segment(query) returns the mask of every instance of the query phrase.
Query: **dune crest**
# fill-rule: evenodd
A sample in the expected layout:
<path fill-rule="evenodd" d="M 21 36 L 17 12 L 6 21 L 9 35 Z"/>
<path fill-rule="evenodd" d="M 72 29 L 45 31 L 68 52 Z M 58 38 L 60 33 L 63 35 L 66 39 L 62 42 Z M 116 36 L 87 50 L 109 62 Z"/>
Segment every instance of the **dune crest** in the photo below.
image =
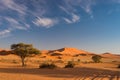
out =
<path fill-rule="evenodd" d="M 120 55 L 113 54 L 108 52 L 101 54 L 102 57 L 111 58 L 119 57 Z"/>
<path fill-rule="evenodd" d="M 7 49 L 0 48 L 0 51 L 9 51 L 11 50 Z"/>
<path fill-rule="evenodd" d="M 56 54 L 67 55 L 71 55 L 84 54 L 90 54 L 92 53 L 82 50 L 80 50 L 76 48 L 70 48 L 66 47 L 64 48 L 53 50 L 48 50 L 50 51 L 44 50 L 41 52 L 44 53 L 46 52 L 48 54 Z"/>

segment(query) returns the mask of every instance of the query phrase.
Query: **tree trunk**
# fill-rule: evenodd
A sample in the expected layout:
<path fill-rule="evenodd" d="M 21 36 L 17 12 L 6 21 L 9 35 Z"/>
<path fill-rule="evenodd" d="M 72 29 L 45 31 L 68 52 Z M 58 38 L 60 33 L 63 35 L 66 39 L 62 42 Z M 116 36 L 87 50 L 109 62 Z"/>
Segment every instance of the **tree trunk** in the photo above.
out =
<path fill-rule="evenodd" d="M 25 65 L 24 61 L 25 59 L 26 58 L 21 58 L 22 62 L 22 67 L 26 66 Z"/>

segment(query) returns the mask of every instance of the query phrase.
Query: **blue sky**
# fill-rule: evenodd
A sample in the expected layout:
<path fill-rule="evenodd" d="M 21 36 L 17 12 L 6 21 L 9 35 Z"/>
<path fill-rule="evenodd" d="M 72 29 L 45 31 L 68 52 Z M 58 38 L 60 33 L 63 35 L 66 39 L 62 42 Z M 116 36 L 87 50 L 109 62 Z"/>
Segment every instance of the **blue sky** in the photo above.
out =
<path fill-rule="evenodd" d="M 120 54 L 120 0 L 0 0 L 0 47 L 3 48 L 10 48 L 10 45 L 16 43 L 22 42 L 26 43 L 30 43 L 34 45 L 37 48 L 41 50 L 44 49 L 58 49 L 64 47 L 74 47 L 80 49 L 86 50 L 91 52 L 98 53 L 111 52 L 116 54 Z"/>

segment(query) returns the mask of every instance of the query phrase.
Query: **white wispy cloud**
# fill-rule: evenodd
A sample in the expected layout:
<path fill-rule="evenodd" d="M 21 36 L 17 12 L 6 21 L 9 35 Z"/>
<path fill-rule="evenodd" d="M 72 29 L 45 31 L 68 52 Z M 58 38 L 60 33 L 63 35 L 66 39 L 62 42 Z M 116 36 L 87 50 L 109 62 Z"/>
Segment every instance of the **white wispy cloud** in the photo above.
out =
<path fill-rule="evenodd" d="M 33 16 L 39 16 L 40 17 L 47 13 L 48 13 L 48 11 L 49 9 L 47 8 L 50 8 L 48 5 L 47 1 L 43 0 L 37 0 L 39 1 L 33 0 L 25 0 L 29 2 L 27 2 L 26 3 L 30 2 L 28 3 L 31 3 L 32 8 L 34 9 L 31 9 L 31 7 L 26 7 L 28 8 L 28 12 Z"/>
<path fill-rule="evenodd" d="M 6 24 L 10 25 L 5 27 L 7 28 L 0 31 L 0 38 L 3 38 L 11 36 L 11 33 L 16 30 L 28 30 L 30 27 L 30 25 L 26 23 L 22 24 L 17 20 L 13 18 L 9 17 L 5 16 L 7 17 L 3 17 L 4 21 L 9 22 Z"/>
<path fill-rule="evenodd" d="M 77 7 L 81 7 L 85 12 L 89 14 L 91 18 L 93 17 L 92 10 L 92 6 L 96 4 L 94 3 L 97 1 L 93 0 L 75 0 L 77 1 L 71 0 L 64 0 L 64 2 L 65 4 L 61 6 L 59 6 L 59 8 L 68 14 L 73 13 L 79 12 L 77 11 L 79 10 L 75 9 L 76 5 Z"/>
<path fill-rule="evenodd" d="M 30 28 L 30 25 L 26 23 L 23 24 L 27 27 L 25 28 Z"/>
<path fill-rule="evenodd" d="M 15 0 L 1 0 L 1 2 L 4 6 L 6 9 L 10 9 L 18 12 L 21 14 L 25 14 L 26 8 L 24 5 L 20 5 L 20 3 L 18 6 L 18 4 L 13 1 Z"/>
<path fill-rule="evenodd" d="M 6 21 L 8 21 L 10 25 L 11 26 L 16 29 L 25 30 L 31 27 L 30 26 L 30 25 L 26 23 L 26 16 L 34 17 L 38 16 L 38 18 L 33 21 L 31 19 L 31 22 L 35 22 L 33 23 L 38 26 L 48 27 L 46 28 L 53 26 L 58 23 L 58 20 L 53 18 L 43 17 L 42 16 L 46 14 L 48 14 L 51 9 L 49 5 L 48 6 L 49 2 L 50 1 L 38 0 L 39 1 L 31 0 L 20 0 L 22 1 L 17 0 L 0 0 L 0 4 L 3 6 L 0 6 L 1 7 L 5 9 L 7 12 L 7 10 L 19 12 L 18 13 L 17 17 L 18 16 L 19 16 L 18 19 L 15 19 L 11 17 L 12 18 L 4 16 L 3 18 L 5 17 Z M 76 15 L 77 11 L 75 8 L 75 6 L 79 6 L 83 8 L 87 13 L 91 13 L 92 11 L 91 12 L 91 7 L 93 2 L 92 1 L 94 0 L 75 0 L 77 1 L 71 0 L 61 0 L 62 3 L 63 1 L 63 5 L 58 5 L 60 9 L 64 11 L 64 12 L 70 16 L 71 17 L 60 16 L 65 18 L 63 19 L 68 23 L 74 23 L 79 21 L 80 20 L 80 16 Z M 55 17 L 57 17 L 56 15 Z M 32 19 L 34 19 L 33 17 Z M 21 3 L 22 2 L 22 5 Z M 28 4 L 29 3 L 31 4 Z M 31 6 L 33 7 L 30 7 Z M 28 15 L 25 15 L 26 14 Z M 24 16 L 21 16 L 22 15 Z"/>
<path fill-rule="evenodd" d="M 68 23 L 72 23 L 72 21 L 71 20 L 67 18 L 62 18 Z"/>
<path fill-rule="evenodd" d="M 80 16 L 79 16 L 74 13 L 68 11 L 70 10 L 68 10 L 64 7 L 63 6 L 59 6 L 59 8 L 69 15 L 71 18 L 72 19 L 69 19 L 64 17 L 63 19 L 68 23 L 74 23 L 79 21 L 80 20 Z"/>
<path fill-rule="evenodd" d="M 44 27 L 48 28 L 55 25 L 57 22 L 57 20 L 49 18 L 43 17 L 44 18 L 39 17 L 34 21 L 33 22 L 35 25 Z"/>
<path fill-rule="evenodd" d="M 6 37 L 11 34 L 12 34 L 13 31 L 20 30 L 29 30 L 30 27 L 31 29 L 30 23 L 32 23 L 32 21 L 31 19 L 28 23 L 27 18 L 27 16 L 29 16 L 33 18 L 33 17 L 38 16 L 40 17 L 41 16 L 45 13 L 48 13 L 46 12 L 47 10 L 46 6 L 46 1 L 42 0 L 37 1 L 33 0 L 0 0 L 0 13 L 1 14 L 2 14 L 5 12 L 9 12 L 7 13 L 6 14 L 1 16 L 2 15 L 0 15 L 0 23 L 1 27 L 3 25 L 1 24 L 8 23 L 4 25 L 6 26 L 5 29 L 1 29 L 0 32 L 0 39 L 2 36 L 2 38 Z M 45 22 L 42 22 L 42 25 L 46 26 L 49 27 L 47 26 L 52 26 L 53 24 L 53 20 L 47 19 L 49 20 L 45 19 L 45 21 L 47 21 L 46 25 Z M 33 9 L 32 10 L 30 6 L 32 6 Z"/>
<path fill-rule="evenodd" d="M 12 24 L 19 24 L 19 23 L 16 19 L 9 17 L 5 17 L 3 18 Z"/>
<path fill-rule="evenodd" d="M 4 19 L 8 21 L 10 25 L 11 28 L 16 29 L 23 30 L 27 30 L 30 26 L 29 25 L 25 23 L 26 24 L 21 24 L 20 22 L 13 18 L 9 17 L 4 17 Z"/>
<path fill-rule="evenodd" d="M 1 29 L 0 32 L 0 38 L 3 38 L 11 36 L 11 33 L 16 30 L 28 30 L 30 27 L 30 25 L 26 23 L 25 22 L 22 26 L 22 23 L 21 25 L 19 21 L 13 18 L 9 17 L 3 17 L 3 19 L 9 23 L 6 23 L 10 26 L 6 26 L 6 29 Z"/>
<path fill-rule="evenodd" d="M 79 22 L 81 18 L 80 19 L 80 14 L 78 9 L 76 9 L 76 7 L 80 7 L 80 9 L 83 9 L 86 13 L 90 14 L 91 17 L 93 17 L 92 12 L 92 5 L 94 5 L 95 0 L 60 0 L 60 4 L 56 2 L 54 6 L 57 7 L 54 9 L 59 9 L 58 11 L 63 11 L 62 15 L 58 13 L 56 17 L 56 13 L 54 16 L 52 16 L 55 11 L 56 11 L 58 10 L 53 11 L 53 10 L 50 5 L 51 5 L 50 0 L 18 0 L 0 0 L 0 14 L 3 14 L 0 18 L 0 24 L 7 23 L 9 24 L 5 24 L 6 28 L 5 30 L 0 31 L 0 35 L 4 35 L 9 34 L 16 30 L 29 30 L 29 28 L 31 28 L 30 24 L 35 23 L 33 24 L 39 27 L 42 27 L 49 28 L 57 24 L 59 24 L 59 22 L 64 21 L 67 23 L 74 23 Z M 4 12 L 8 12 L 8 14 L 6 13 L 5 15 Z M 51 0 L 53 1 L 55 0 Z M 37 19 L 36 17 L 37 15 Z M 10 29 L 12 30 L 9 30 Z"/>
<path fill-rule="evenodd" d="M 65 12 L 65 13 L 70 14 L 70 13 L 65 7 L 61 6 L 58 7 Z"/>
<path fill-rule="evenodd" d="M 0 35 L 4 35 L 10 33 L 11 31 L 7 29 L 2 31 L 1 30 Z"/>
<path fill-rule="evenodd" d="M 10 36 L 11 32 L 11 30 L 7 29 L 0 31 L 0 38 L 4 38 Z"/>
<path fill-rule="evenodd" d="M 88 14 L 92 14 L 92 6 L 95 5 L 95 0 L 82 0 L 80 5 L 81 9 L 82 7 L 84 11 L 85 10 Z"/>
<path fill-rule="evenodd" d="M 77 15 L 72 13 L 71 16 L 73 18 L 69 19 L 64 17 L 63 19 L 68 23 L 75 23 L 80 21 L 80 16 Z"/>
<path fill-rule="evenodd" d="M 74 14 L 72 14 L 72 20 L 73 22 L 77 22 L 81 19 L 80 18 L 78 15 Z"/>

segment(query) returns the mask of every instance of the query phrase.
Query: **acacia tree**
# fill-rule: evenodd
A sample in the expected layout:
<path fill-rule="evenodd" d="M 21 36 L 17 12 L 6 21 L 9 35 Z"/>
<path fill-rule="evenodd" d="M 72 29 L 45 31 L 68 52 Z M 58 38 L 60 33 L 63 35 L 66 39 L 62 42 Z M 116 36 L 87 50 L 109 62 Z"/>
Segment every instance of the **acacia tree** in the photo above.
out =
<path fill-rule="evenodd" d="M 11 45 L 11 49 L 13 52 L 13 54 L 15 54 L 19 56 L 21 58 L 22 66 L 25 66 L 25 58 L 33 54 L 39 54 L 40 52 L 40 51 L 33 47 L 32 44 L 19 43 L 17 44 L 13 44 Z"/>
<path fill-rule="evenodd" d="M 100 62 L 100 61 L 102 57 L 98 55 L 94 55 L 93 57 L 92 55 L 92 60 L 96 63 Z"/>

